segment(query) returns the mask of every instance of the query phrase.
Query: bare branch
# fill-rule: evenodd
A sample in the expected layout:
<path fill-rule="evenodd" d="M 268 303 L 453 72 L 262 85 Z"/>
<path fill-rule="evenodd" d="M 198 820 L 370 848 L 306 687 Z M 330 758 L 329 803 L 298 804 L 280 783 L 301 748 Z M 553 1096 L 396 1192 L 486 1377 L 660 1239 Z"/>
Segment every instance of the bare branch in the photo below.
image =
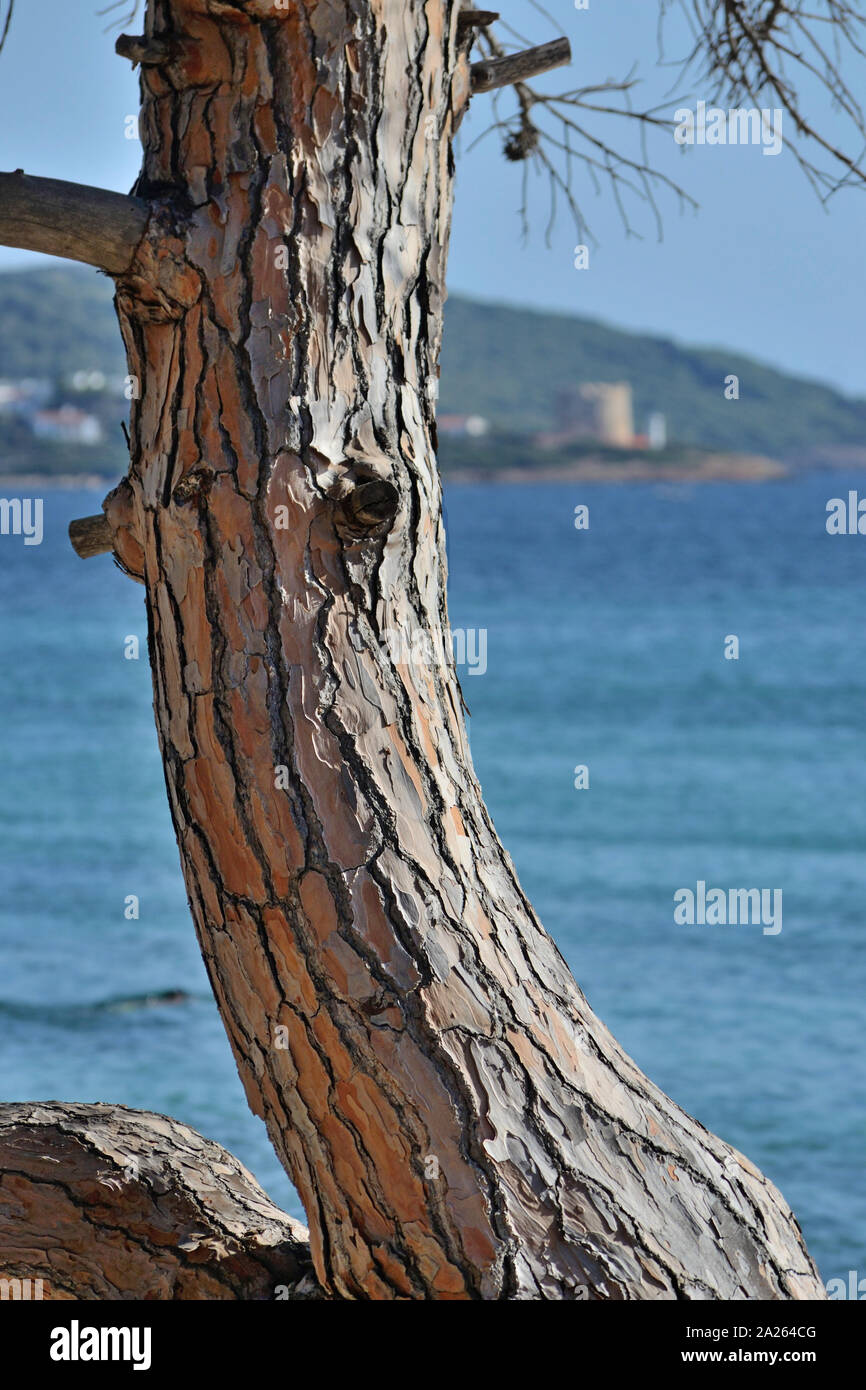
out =
<path fill-rule="evenodd" d="M 699 76 L 709 101 L 781 109 L 794 129 L 785 141 L 823 202 L 842 186 L 866 187 L 866 111 L 857 94 L 863 83 L 854 81 L 854 64 L 866 58 L 866 15 L 849 0 L 659 0 L 659 65 L 676 67 L 680 78 Z M 575 176 L 582 171 L 597 194 L 607 182 L 628 235 L 635 235 L 628 206 L 636 199 L 650 207 L 661 236 L 658 193 L 673 193 L 682 208 L 698 206 L 679 184 L 650 163 L 646 136 L 654 129 L 673 130 L 674 123 L 659 106 L 642 110 L 632 107 L 635 75 L 553 95 L 536 90 L 516 68 L 508 69 L 524 55 L 511 53 L 490 30 L 476 34 L 476 44 L 485 61 L 473 64 L 473 87 L 476 91 L 509 85 L 517 101 L 513 115 L 502 119 L 494 99 L 495 119 L 472 144 L 492 133 L 501 133 L 506 159 L 533 163 L 548 176 L 551 214 L 563 194 L 581 237 L 593 240 L 575 193 Z M 802 84 L 812 99 L 823 90 L 849 129 L 849 139 L 832 138 L 804 114 Z M 625 117 L 639 130 L 640 152 L 631 156 L 595 128 L 598 118 Z M 685 16 L 692 36 L 686 57 L 672 61 L 664 54 L 665 20 L 675 8 Z M 521 213 L 525 235 L 528 231 L 528 180 L 524 177 Z M 499 28 L 525 44 L 529 42 L 503 20 Z M 811 144 L 827 158 L 823 168 L 808 151 Z M 543 4 L 530 0 L 534 8 L 558 28 Z M 501 81 L 491 81 L 493 72 L 501 73 Z"/>
<path fill-rule="evenodd" d="M 8 6 L 2 30 L 0 34 L 0 52 L 3 49 L 10 29 L 14 8 L 15 0 L 8 0 Z"/>
<path fill-rule="evenodd" d="M 866 185 L 866 115 L 855 92 L 865 76 L 861 68 L 856 85 L 849 67 L 866 56 L 866 16 L 845 0 L 679 0 L 678 7 L 689 21 L 693 45 L 681 63 L 682 72 L 692 71 L 708 85 L 710 99 L 737 107 L 747 100 L 757 108 L 773 103 L 791 118 L 796 139 L 785 141 L 824 202 L 842 186 Z M 827 136 L 805 114 L 798 86 L 802 80 L 822 87 L 849 126 L 848 147 Z M 830 167 L 820 167 L 806 151 L 811 143 L 829 157 Z M 661 21 L 673 7 L 673 0 L 660 0 Z"/>
<path fill-rule="evenodd" d="M 76 183 L 28 176 L 19 170 L 12 173 L 0 173 L 0 244 L 49 254 L 86 263 L 118 276 L 128 269 L 146 228 L 149 212 L 147 204 L 138 198 Z"/>
<path fill-rule="evenodd" d="M 473 64 L 471 72 L 473 93 L 483 93 L 520 82 L 567 64 L 571 62 L 571 46 L 566 37 L 511 55 L 504 55 Z"/>
<path fill-rule="evenodd" d="M 549 242 L 558 199 L 563 198 L 570 211 L 579 238 L 594 241 L 575 190 L 575 172 L 582 168 L 597 195 L 606 181 L 628 236 L 638 236 L 630 218 L 627 200 L 645 204 L 651 211 L 657 234 L 661 238 L 662 223 L 656 195 L 664 191 L 675 195 L 681 208 L 698 206 L 677 182 L 651 165 L 642 138 L 639 155 L 625 154 L 589 127 L 581 112 L 591 118 L 615 116 L 625 117 L 643 133 L 654 128 L 672 130 L 673 121 L 660 115 L 657 108 L 634 110 L 631 105 L 631 92 L 636 83 L 633 71 L 623 81 L 612 80 L 556 94 L 547 94 L 520 80 L 511 83 L 518 110 L 509 118 L 497 118 L 477 139 L 496 131 L 503 135 L 503 153 L 512 162 L 531 161 L 548 177 L 549 209 L 545 239 Z M 489 57 L 480 67 L 513 60 L 496 37 L 488 31 L 478 37 L 478 47 Z M 524 177 L 520 212 L 525 236 L 528 232 L 528 182 Z M 619 100 L 621 105 L 592 100 L 603 93 Z"/>

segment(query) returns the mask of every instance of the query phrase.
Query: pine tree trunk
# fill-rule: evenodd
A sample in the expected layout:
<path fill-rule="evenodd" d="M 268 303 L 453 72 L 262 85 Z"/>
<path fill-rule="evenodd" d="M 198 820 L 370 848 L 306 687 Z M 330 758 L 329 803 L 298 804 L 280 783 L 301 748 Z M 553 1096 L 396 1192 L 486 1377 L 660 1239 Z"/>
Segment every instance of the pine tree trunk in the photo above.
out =
<path fill-rule="evenodd" d="M 143 49 L 143 173 L 135 193 L 154 209 L 132 267 L 117 279 L 117 309 L 139 398 L 132 404 L 130 476 L 106 506 L 120 561 L 146 584 L 156 717 L 174 823 L 198 937 L 245 1088 L 305 1204 L 317 1277 L 332 1294 L 364 1299 L 592 1299 L 821 1298 L 822 1290 L 788 1207 L 765 1178 L 648 1083 L 594 1016 L 525 898 L 493 829 L 472 770 L 448 632 L 434 413 L 453 173 L 451 139 L 469 96 L 469 66 L 449 0 L 151 0 Z"/>

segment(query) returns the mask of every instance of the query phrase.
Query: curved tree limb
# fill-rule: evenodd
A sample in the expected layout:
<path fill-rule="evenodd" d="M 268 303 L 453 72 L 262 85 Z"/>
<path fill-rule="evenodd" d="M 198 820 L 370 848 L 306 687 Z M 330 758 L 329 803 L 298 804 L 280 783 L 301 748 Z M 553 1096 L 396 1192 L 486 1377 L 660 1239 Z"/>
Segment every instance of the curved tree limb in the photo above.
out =
<path fill-rule="evenodd" d="M 29 1296 L 63 1300 L 235 1300 L 307 1299 L 324 1297 L 313 1278 L 306 1229 L 276 1207 L 237 1159 L 187 1126 L 166 1117 L 117 1105 L 31 1102 L 0 1105 L 0 1279 L 4 1297 L 21 1297 L 19 1281 L 30 1280 Z"/>
<path fill-rule="evenodd" d="M 18 170 L 12 173 L 0 173 L 0 244 L 40 252 L 86 263 L 116 275 L 127 271 L 146 228 L 149 212 L 148 205 L 141 199 L 98 188 L 65 181 L 29 176 Z"/>

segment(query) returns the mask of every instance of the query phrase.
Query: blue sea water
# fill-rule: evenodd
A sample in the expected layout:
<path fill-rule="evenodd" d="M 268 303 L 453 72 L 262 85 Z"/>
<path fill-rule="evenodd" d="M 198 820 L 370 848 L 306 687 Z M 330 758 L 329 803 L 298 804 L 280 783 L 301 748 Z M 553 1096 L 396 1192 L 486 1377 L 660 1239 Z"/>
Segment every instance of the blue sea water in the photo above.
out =
<path fill-rule="evenodd" d="M 866 537 L 829 537 L 825 529 L 826 499 L 866 485 L 865 476 L 826 472 L 770 484 L 448 486 L 451 628 L 487 630 L 487 670 L 461 670 L 474 757 L 488 804 L 526 890 L 597 1012 L 643 1069 L 685 1108 L 744 1152 L 779 1185 L 796 1212 L 825 1279 L 866 1270 L 866 1093 L 863 924 L 866 901 Z M 143 592 L 103 558 L 81 563 L 65 538 L 69 519 L 98 510 L 101 492 L 46 492 L 46 531 L 41 547 L 0 536 L 0 1099 L 113 1101 L 172 1114 L 222 1143 L 247 1164 L 278 1203 L 303 1215 L 259 1121 L 250 1115 L 199 957 L 185 899 L 153 728 Z M 781 888 L 784 926 L 777 936 L 757 927 L 675 925 L 673 893 L 700 880 L 710 887 Z M 184 1003 L 132 1007 L 119 1001 L 179 988 L 192 996 Z M 578 502 L 590 506 L 589 530 L 573 526 Z M 128 636 L 140 638 L 141 660 L 124 659 Z M 589 767 L 589 789 L 575 790 L 574 768 Z M 139 920 L 123 916 L 129 894 L 140 897 Z M 739 637 L 739 660 L 723 658 L 729 635 Z"/>

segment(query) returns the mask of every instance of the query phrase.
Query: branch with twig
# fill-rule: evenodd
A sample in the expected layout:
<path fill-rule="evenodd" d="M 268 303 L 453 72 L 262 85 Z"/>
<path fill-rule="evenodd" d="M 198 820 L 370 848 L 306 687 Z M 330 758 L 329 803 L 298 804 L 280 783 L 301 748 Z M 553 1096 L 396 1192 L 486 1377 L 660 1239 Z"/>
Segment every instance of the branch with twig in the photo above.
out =
<path fill-rule="evenodd" d="M 494 118 L 470 148 L 495 131 L 502 136 L 504 157 L 513 162 L 525 162 L 520 212 L 524 234 L 528 235 L 530 198 L 527 171 L 533 163 L 549 180 L 549 209 L 545 235 L 548 245 L 560 198 L 567 204 L 580 239 L 594 240 L 576 190 L 576 173 L 582 168 L 597 195 L 607 182 L 628 236 L 637 236 L 629 210 L 633 199 L 650 207 L 660 239 L 662 227 L 658 195 L 664 191 L 674 194 L 681 209 L 698 205 L 673 178 L 651 165 L 645 137 L 654 129 L 673 130 L 673 121 L 661 114 L 661 108 L 634 109 L 631 95 L 638 82 L 633 69 L 622 81 L 613 80 L 551 95 L 522 80 L 510 86 L 516 109 L 502 117 L 494 97 Z M 639 130 L 639 151 L 631 156 L 598 133 L 591 123 L 599 116 L 627 118 Z M 509 50 L 488 30 L 477 36 L 477 46 L 489 62 L 504 60 Z"/>
<path fill-rule="evenodd" d="M 682 80 L 704 84 L 709 102 L 780 108 L 793 126 L 794 136 L 786 142 L 821 200 L 825 201 L 842 186 L 866 186 L 866 112 L 856 93 L 864 74 L 853 71 L 866 56 L 866 16 L 849 0 L 659 0 L 659 61 L 667 66 L 663 40 L 666 18 L 677 9 L 689 24 L 690 40 L 686 56 L 672 61 Z M 634 67 L 625 78 L 552 95 L 518 79 L 511 88 L 515 107 L 503 117 L 494 97 L 494 120 L 472 144 L 498 132 L 506 159 L 525 165 L 520 212 L 525 236 L 528 232 L 530 204 L 528 170 L 534 165 L 547 176 L 550 192 L 546 237 L 548 243 L 559 200 L 565 200 L 581 239 L 592 239 L 577 188 L 581 171 L 597 195 L 608 184 L 628 235 L 636 235 L 630 215 L 636 199 L 649 207 L 661 236 L 660 193 L 673 193 L 681 208 L 698 206 L 681 185 L 649 161 L 647 136 L 654 130 L 674 128 L 666 114 L 674 103 L 641 109 L 632 104 L 637 82 Z M 832 137 L 805 113 L 804 100 L 823 93 L 848 127 L 848 141 Z M 631 155 L 596 124 L 602 118 L 625 118 L 639 130 L 639 151 Z M 489 28 L 475 36 L 476 48 L 484 58 L 501 60 L 509 51 Z M 498 28 L 522 46 L 531 41 L 503 20 Z M 561 28 L 538 0 L 529 1 L 561 34 Z"/>
<path fill-rule="evenodd" d="M 710 100 L 739 108 L 746 100 L 758 109 L 772 103 L 789 117 L 796 133 L 794 140 L 786 142 L 823 202 L 843 186 L 866 184 L 866 114 L 855 92 L 865 76 L 858 64 L 866 57 L 866 16 L 847 0 L 660 0 L 660 22 L 675 8 L 684 14 L 691 30 L 691 49 L 677 65 L 707 84 Z M 802 86 L 822 90 L 848 127 L 848 147 L 823 132 L 804 112 Z M 829 158 L 829 167 L 821 167 L 808 151 L 814 146 Z M 660 33 L 660 56 L 664 58 L 662 37 Z"/>

